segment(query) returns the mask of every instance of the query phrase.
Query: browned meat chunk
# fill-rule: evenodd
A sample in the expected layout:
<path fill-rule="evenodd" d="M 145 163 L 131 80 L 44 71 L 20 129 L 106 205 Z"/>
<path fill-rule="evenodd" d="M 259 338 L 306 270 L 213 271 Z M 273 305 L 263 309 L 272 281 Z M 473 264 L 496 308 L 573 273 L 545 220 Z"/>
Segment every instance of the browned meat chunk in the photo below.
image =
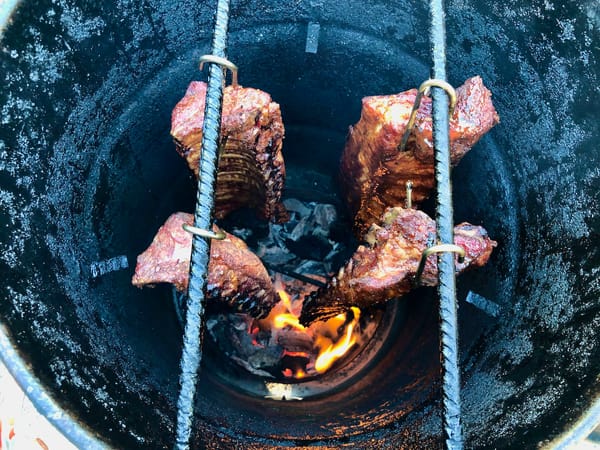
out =
<path fill-rule="evenodd" d="M 300 319 L 303 324 L 309 324 L 316 320 L 324 320 L 346 311 L 352 306 L 364 308 L 404 295 L 415 287 L 415 278 L 422 253 L 435 239 L 435 221 L 421 211 L 396 207 L 388 209 L 382 219 L 382 226 L 373 225 L 365 237 L 366 245 L 360 245 L 353 256 L 325 288 L 320 289 L 305 300 Z M 496 243 L 489 238 L 485 229 L 463 222 L 454 228 L 455 237 L 454 242 L 465 249 L 466 255 L 462 262 L 456 262 L 456 271 L 459 273 L 470 267 L 481 267 L 487 262 Z M 427 260 L 421 279 L 421 284 L 429 286 L 437 285 L 437 255 L 431 255 Z"/>
<path fill-rule="evenodd" d="M 281 202 L 281 197 L 285 179 L 285 167 L 281 149 L 284 133 L 279 105 L 271 100 L 270 94 L 257 89 L 229 86 L 224 89 L 220 143 L 220 154 L 215 195 L 215 218 L 222 218 L 232 211 L 241 207 L 257 208 L 263 218 L 276 222 L 287 221 L 287 213 Z M 198 176 L 207 83 L 194 81 L 189 86 L 185 95 L 175 107 L 172 113 L 171 134 L 175 140 L 177 151 L 186 159 L 191 170 Z"/>
<path fill-rule="evenodd" d="M 207 297 L 209 301 L 225 304 L 238 311 L 246 313 L 258 318 L 265 317 L 272 308 L 279 300 L 267 271 L 258 257 L 250 251 L 242 240 L 226 232 L 225 240 L 212 240 L 208 272 L 207 289 Z M 138 287 L 160 283 L 172 283 L 179 292 L 187 290 L 193 236 L 182 228 L 183 224 L 193 225 L 193 215 L 179 212 L 171 215 L 157 233 L 148 249 L 138 256 L 135 272 L 131 282 Z M 218 230 L 215 225 L 214 231 Z"/>
<path fill-rule="evenodd" d="M 341 185 L 352 215 L 357 235 L 362 236 L 372 223 L 376 223 L 387 207 L 404 205 L 406 200 L 406 182 L 413 181 L 412 200 L 416 205 L 429 196 L 434 186 L 434 156 L 431 113 L 432 103 L 430 98 L 423 97 L 414 126 L 404 152 L 398 151 L 417 92 L 416 88 L 396 95 L 365 97 L 362 102 L 362 109 L 360 121 L 350 129 L 340 166 Z M 451 164 L 456 165 L 475 143 L 489 130 L 500 121 L 492 103 L 490 91 L 484 86 L 479 76 L 468 79 L 457 91 L 457 103 L 450 121 Z"/>

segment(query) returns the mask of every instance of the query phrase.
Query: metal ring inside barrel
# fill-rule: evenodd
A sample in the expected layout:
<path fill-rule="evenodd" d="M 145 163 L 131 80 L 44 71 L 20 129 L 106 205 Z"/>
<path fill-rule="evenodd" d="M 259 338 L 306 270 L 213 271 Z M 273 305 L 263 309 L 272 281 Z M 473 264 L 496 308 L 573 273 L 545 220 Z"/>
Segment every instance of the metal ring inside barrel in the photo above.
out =
<path fill-rule="evenodd" d="M 441 244 L 433 246 L 427 248 L 423 251 L 416 275 L 415 280 L 415 284 L 419 285 L 422 274 L 428 257 L 435 253 L 452 252 L 457 254 L 459 258 L 459 262 L 463 263 L 466 253 L 463 247 L 453 244 Z"/>
<path fill-rule="evenodd" d="M 238 84 L 238 67 L 226 58 L 221 57 L 214 55 L 208 54 L 200 57 L 200 71 L 202 71 L 205 63 L 214 63 L 220 65 L 224 70 L 228 69 L 232 75 L 232 86 L 237 88 Z"/>
<path fill-rule="evenodd" d="M 428 79 L 420 85 L 409 119 L 409 120 L 400 145 L 398 148 L 400 152 L 404 151 L 411 131 L 414 126 L 416 119 L 416 115 L 420 105 L 423 96 L 428 95 L 431 87 L 437 87 L 443 89 L 449 95 L 449 117 L 453 115 L 454 110 L 457 100 L 456 91 L 450 84 L 443 80 L 437 79 Z"/>
<path fill-rule="evenodd" d="M 183 224 L 182 227 L 184 230 L 192 234 L 209 239 L 222 240 L 226 239 L 226 234 L 220 230 L 216 233 L 212 231 L 203 229 L 187 224 Z"/>

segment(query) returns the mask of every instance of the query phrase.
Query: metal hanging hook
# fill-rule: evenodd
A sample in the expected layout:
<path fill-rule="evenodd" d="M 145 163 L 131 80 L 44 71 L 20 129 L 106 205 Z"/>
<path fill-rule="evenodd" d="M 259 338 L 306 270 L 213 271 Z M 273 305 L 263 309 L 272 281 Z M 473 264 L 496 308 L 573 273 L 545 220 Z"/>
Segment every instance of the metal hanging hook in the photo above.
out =
<path fill-rule="evenodd" d="M 222 67 L 223 71 L 229 70 L 232 75 L 232 87 L 238 87 L 238 67 L 226 58 L 221 57 L 214 55 L 208 54 L 200 57 L 200 63 L 199 68 L 202 72 L 205 63 L 212 63 L 217 64 Z M 224 77 L 225 79 L 225 72 Z"/>
<path fill-rule="evenodd" d="M 411 210 L 412 206 L 412 198 L 413 182 L 409 180 L 409 181 L 406 182 L 406 208 Z"/>
<path fill-rule="evenodd" d="M 458 259 L 460 263 L 464 262 L 464 258 L 466 255 L 464 248 L 454 244 L 441 244 L 433 246 L 427 248 L 423 251 L 416 275 L 415 280 L 415 284 L 419 285 L 422 274 L 424 270 L 427 259 L 429 256 L 435 253 L 450 252 L 456 253 L 459 259 Z"/>
<path fill-rule="evenodd" d="M 221 230 L 215 233 L 215 232 L 204 229 L 183 223 L 182 227 L 184 230 L 192 234 L 209 239 L 222 240 L 226 239 L 226 234 Z"/>
<path fill-rule="evenodd" d="M 449 95 L 449 116 L 453 115 L 454 110 L 457 100 L 456 91 L 450 84 L 443 80 L 437 79 L 428 79 L 421 84 L 414 102 L 406 129 L 403 136 L 400 146 L 398 148 L 400 152 L 404 151 L 411 131 L 414 126 L 416 119 L 416 115 L 420 105 L 423 96 L 428 96 L 430 92 L 431 87 L 437 87 L 443 89 Z"/>

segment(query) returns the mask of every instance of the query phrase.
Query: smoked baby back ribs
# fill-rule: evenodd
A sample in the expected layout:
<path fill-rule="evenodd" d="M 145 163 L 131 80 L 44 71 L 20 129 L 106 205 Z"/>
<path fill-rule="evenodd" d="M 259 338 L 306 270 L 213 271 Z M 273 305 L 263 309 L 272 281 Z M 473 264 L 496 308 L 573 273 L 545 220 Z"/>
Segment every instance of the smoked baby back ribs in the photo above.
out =
<path fill-rule="evenodd" d="M 351 258 L 330 281 L 326 287 L 320 289 L 305 299 L 300 320 L 306 326 L 316 320 L 325 320 L 338 314 L 346 312 L 351 306 L 365 308 L 402 296 L 415 287 L 415 278 L 423 251 L 435 241 L 435 221 L 421 211 L 397 207 L 388 209 L 380 222 L 381 226 L 374 224 L 364 238 L 366 244 L 359 247 Z M 461 223 L 454 228 L 454 243 L 465 249 L 466 255 L 462 262 L 456 261 L 456 272 L 460 273 L 468 268 L 481 267 L 487 262 L 496 243 L 490 239 L 484 228 L 466 223 Z M 433 286 L 437 284 L 437 262 L 436 255 L 431 255 L 427 260 L 420 281 L 420 285 Z"/>
<path fill-rule="evenodd" d="M 417 93 L 416 88 L 396 95 L 363 97 L 361 117 L 358 123 L 350 128 L 340 166 L 340 178 L 342 189 L 354 221 L 355 233 L 360 237 L 381 216 L 387 207 L 404 206 L 406 199 L 406 182 L 412 181 L 412 204 L 418 204 L 430 195 L 434 186 L 434 156 L 431 113 L 432 103 L 430 98 L 423 96 L 405 151 L 399 152 L 398 148 L 402 140 Z M 456 165 L 475 143 L 500 120 L 491 101 L 491 92 L 484 86 L 480 77 L 476 76 L 467 80 L 465 84 L 456 89 L 457 103 L 450 121 L 450 138 L 451 164 Z"/>
<path fill-rule="evenodd" d="M 219 302 L 237 311 L 246 313 L 258 318 L 264 318 L 279 299 L 267 271 L 258 257 L 250 251 L 242 240 L 226 232 L 225 240 L 212 240 L 206 289 L 209 302 Z M 138 287 L 160 283 L 172 283 L 178 291 L 187 291 L 192 244 L 192 234 L 182 228 L 183 224 L 193 225 L 193 215 L 179 212 L 170 216 L 157 233 L 148 249 L 138 256 L 132 283 Z M 215 225 L 214 231 L 218 230 Z"/>
<path fill-rule="evenodd" d="M 260 216 L 275 223 L 287 220 L 287 213 L 280 200 L 285 180 L 285 167 L 282 152 L 284 129 L 279 105 L 272 100 L 269 94 L 261 90 L 236 86 L 229 86 L 224 89 L 220 141 L 220 154 L 215 195 L 215 217 L 219 219 L 224 217 L 230 212 L 242 207 L 257 208 Z M 207 85 L 203 82 L 193 81 L 189 86 L 184 97 L 178 102 L 172 113 L 171 134 L 175 141 L 178 153 L 186 159 L 191 170 L 198 177 L 198 166 L 201 153 L 202 129 Z"/>

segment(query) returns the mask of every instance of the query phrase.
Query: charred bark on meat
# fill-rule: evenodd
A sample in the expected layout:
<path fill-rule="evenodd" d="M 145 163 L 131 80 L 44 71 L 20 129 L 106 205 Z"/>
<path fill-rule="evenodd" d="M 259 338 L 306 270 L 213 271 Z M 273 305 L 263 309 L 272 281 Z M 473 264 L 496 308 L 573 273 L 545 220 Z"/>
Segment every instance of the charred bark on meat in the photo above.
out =
<path fill-rule="evenodd" d="M 260 216 L 265 219 L 278 223 L 287 220 L 287 213 L 280 200 L 285 180 L 285 167 L 282 152 L 284 129 L 279 105 L 273 101 L 268 93 L 257 89 L 234 86 L 224 88 L 220 142 L 220 151 L 215 198 L 215 217 L 220 220 L 233 210 L 243 207 L 257 208 Z M 194 81 L 189 86 L 185 95 L 174 108 L 172 115 L 171 134 L 174 139 L 178 153 L 187 160 L 188 165 L 197 177 L 200 157 L 206 92 L 206 83 Z"/>
<path fill-rule="evenodd" d="M 360 245 L 352 257 L 330 281 L 328 285 L 305 299 L 300 319 L 301 323 L 307 325 L 317 320 L 324 320 L 346 311 L 352 306 L 367 308 L 404 295 L 415 287 L 415 278 L 423 251 L 435 242 L 435 221 L 421 211 L 398 207 L 387 209 L 379 223 L 382 225 L 373 225 L 364 237 L 365 245 Z M 459 273 L 469 268 L 482 267 L 488 260 L 497 242 L 490 239 L 484 228 L 466 223 L 461 223 L 454 228 L 455 237 L 454 242 L 465 250 L 466 254 L 462 261 L 456 261 L 456 272 Z M 432 286 L 437 285 L 437 260 L 434 254 L 427 259 L 420 281 L 421 285 Z"/>
<path fill-rule="evenodd" d="M 226 307 L 231 310 L 243 312 L 257 318 L 264 318 L 279 300 L 268 273 L 259 258 L 240 239 L 226 232 L 225 240 L 212 240 L 206 288 L 208 301 L 216 306 Z M 192 240 L 192 235 L 183 229 L 184 224 L 193 225 L 193 215 L 181 212 L 171 215 L 158 231 L 151 244 L 138 258 L 132 284 L 138 287 L 160 283 L 172 283 L 178 291 L 185 291 L 188 285 Z M 219 231 L 217 227 L 213 225 L 213 231 Z"/>
<path fill-rule="evenodd" d="M 394 95 L 364 97 L 360 121 L 350 128 L 340 167 L 340 177 L 342 189 L 354 221 L 356 236 L 362 236 L 372 224 L 377 222 L 387 208 L 406 204 L 406 182 L 412 181 L 412 203 L 416 206 L 430 195 L 434 187 L 434 156 L 431 113 L 431 99 L 423 97 L 405 150 L 400 153 L 399 149 L 417 93 L 416 88 Z M 484 85 L 479 76 L 468 79 L 457 91 L 457 103 L 450 121 L 451 164 L 455 166 L 477 141 L 500 120 L 491 101 L 491 93 Z"/>

